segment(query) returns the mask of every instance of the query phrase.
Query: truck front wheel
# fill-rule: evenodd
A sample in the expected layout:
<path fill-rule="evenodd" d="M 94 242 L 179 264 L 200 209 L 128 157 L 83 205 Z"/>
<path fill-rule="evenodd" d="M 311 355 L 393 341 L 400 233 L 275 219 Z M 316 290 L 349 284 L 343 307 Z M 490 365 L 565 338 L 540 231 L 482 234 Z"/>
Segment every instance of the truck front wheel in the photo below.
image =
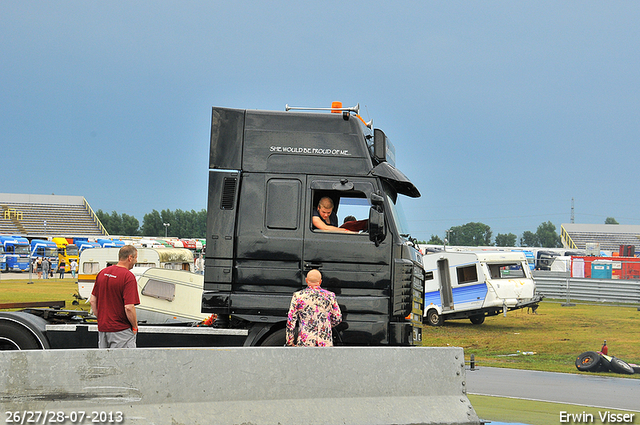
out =
<path fill-rule="evenodd" d="M 426 321 L 428 325 L 433 326 L 442 326 L 444 321 L 444 318 L 434 309 L 429 309 L 426 316 Z"/>
<path fill-rule="evenodd" d="M 259 345 L 262 346 L 284 346 L 286 342 L 286 329 L 282 328 L 277 330 L 266 337 Z"/>
<path fill-rule="evenodd" d="M 36 339 L 25 327 L 9 322 L 0 322 L 0 350 L 26 350 L 41 349 L 41 347 Z"/>

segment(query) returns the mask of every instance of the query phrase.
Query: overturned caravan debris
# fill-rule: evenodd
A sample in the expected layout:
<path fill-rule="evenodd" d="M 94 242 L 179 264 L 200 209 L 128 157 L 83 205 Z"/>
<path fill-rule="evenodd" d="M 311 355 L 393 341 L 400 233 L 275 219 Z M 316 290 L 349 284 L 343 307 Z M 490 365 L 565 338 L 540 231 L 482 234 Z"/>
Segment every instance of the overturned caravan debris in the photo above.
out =
<path fill-rule="evenodd" d="M 576 358 L 575 365 L 578 370 L 584 372 L 613 372 L 623 374 L 629 374 L 640 373 L 640 365 L 630 364 L 614 356 L 610 356 L 601 352 L 588 351 L 582 353 Z"/>

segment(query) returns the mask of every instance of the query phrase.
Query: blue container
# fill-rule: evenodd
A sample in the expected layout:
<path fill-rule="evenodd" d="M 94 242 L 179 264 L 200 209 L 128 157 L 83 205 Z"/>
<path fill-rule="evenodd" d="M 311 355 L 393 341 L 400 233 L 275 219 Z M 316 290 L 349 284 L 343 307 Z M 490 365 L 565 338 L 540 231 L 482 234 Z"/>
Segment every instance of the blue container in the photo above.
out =
<path fill-rule="evenodd" d="M 591 268 L 591 277 L 595 279 L 612 279 L 612 264 L 610 263 L 593 262 Z"/>

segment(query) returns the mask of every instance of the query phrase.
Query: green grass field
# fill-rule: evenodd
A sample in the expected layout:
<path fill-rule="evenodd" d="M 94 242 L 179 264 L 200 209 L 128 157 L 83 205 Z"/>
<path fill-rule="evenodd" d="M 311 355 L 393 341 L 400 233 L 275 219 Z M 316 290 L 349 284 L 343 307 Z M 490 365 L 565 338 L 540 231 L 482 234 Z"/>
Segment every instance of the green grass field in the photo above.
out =
<path fill-rule="evenodd" d="M 483 325 L 474 325 L 468 320 L 454 320 L 446 322 L 442 327 L 425 327 L 423 331 L 423 346 L 456 346 L 464 348 L 466 360 L 473 354 L 478 365 L 570 373 L 580 373 L 575 366 L 575 361 L 578 355 L 585 351 L 599 351 L 606 338 L 610 354 L 630 363 L 640 364 L 640 333 L 637 329 L 640 322 L 640 312 L 636 307 L 622 306 L 608 306 L 592 303 L 581 303 L 571 307 L 562 306 L 562 301 L 542 301 L 536 315 L 523 310 L 518 310 L 507 313 L 507 318 L 500 315 L 487 318 Z M 640 378 L 640 375 L 631 375 L 630 378 Z"/>
<path fill-rule="evenodd" d="M 73 310 L 81 309 L 87 311 L 90 309 L 89 304 L 85 304 L 84 301 L 80 301 L 79 305 L 72 305 L 73 301 L 77 299 L 73 296 L 77 293 L 77 284 L 75 279 L 38 279 L 34 274 L 31 285 L 28 279 L 0 279 L 0 304 L 8 303 L 27 302 L 54 301 L 65 301 L 65 308 Z"/>
<path fill-rule="evenodd" d="M 613 414 L 631 414 L 632 412 L 583 406 L 505 398 L 475 395 L 469 395 L 468 397 L 479 417 L 484 420 L 489 420 L 494 422 L 517 423 L 522 423 L 532 425 L 544 425 L 557 424 L 561 423 L 560 418 L 560 412 L 566 412 L 570 414 L 578 415 L 585 413 L 593 415 L 594 419 L 594 423 L 600 423 L 599 416 L 599 412 L 609 411 Z M 636 424 L 640 423 L 639 414 L 634 415 L 632 424 Z"/>

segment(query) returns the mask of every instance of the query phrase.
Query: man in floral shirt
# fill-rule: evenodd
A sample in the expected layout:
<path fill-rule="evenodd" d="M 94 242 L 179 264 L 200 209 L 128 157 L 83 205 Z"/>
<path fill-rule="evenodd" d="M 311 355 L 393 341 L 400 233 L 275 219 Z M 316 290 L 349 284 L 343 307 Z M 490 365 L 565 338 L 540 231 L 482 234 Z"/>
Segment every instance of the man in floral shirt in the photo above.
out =
<path fill-rule="evenodd" d="M 294 293 L 291 301 L 286 328 L 286 346 L 313 346 L 326 347 L 333 346 L 332 329 L 342 321 L 342 315 L 334 293 L 321 288 L 321 274 L 318 270 L 314 269 L 309 271 L 306 278 L 307 288 Z M 298 324 L 298 332 L 296 341 L 294 331 Z"/>

